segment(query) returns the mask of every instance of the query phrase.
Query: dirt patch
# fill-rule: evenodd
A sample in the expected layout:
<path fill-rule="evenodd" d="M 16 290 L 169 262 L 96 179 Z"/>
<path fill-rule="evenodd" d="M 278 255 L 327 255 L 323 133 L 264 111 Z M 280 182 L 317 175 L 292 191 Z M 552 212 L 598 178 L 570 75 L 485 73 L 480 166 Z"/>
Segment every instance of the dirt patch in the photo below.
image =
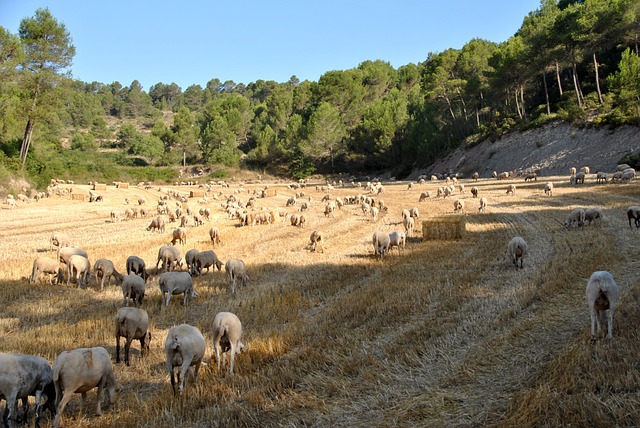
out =
<path fill-rule="evenodd" d="M 460 171 L 468 177 L 476 171 L 483 177 L 489 177 L 493 171 L 524 171 L 530 169 L 537 171 L 541 176 L 568 175 L 570 167 L 590 166 L 591 172 L 603 171 L 611 172 L 625 154 L 640 150 L 640 129 L 635 127 L 623 127 L 615 130 L 586 128 L 580 128 L 564 123 L 553 123 L 542 128 L 512 133 L 494 142 L 487 140 L 469 149 L 460 148 L 427 168 L 414 171 L 408 178 L 415 179 L 422 174 L 455 173 Z"/>

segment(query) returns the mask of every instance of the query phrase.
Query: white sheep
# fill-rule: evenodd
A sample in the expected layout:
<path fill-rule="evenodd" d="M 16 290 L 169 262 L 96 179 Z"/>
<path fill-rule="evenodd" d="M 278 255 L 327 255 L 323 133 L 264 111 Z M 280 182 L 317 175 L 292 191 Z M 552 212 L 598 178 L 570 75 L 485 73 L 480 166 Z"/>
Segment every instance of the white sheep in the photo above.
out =
<path fill-rule="evenodd" d="M 53 383 L 52 368 L 47 360 L 39 356 L 32 355 L 0 353 L 0 398 L 7 400 L 3 417 L 5 426 L 17 426 L 18 410 L 18 400 L 22 401 L 25 412 L 25 418 L 28 411 L 28 396 L 35 396 L 36 408 L 35 413 L 36 417 L 35 426 L 39 426 L 40 413 L 43 405 L 42 400 L 42 395 L 46 395 L 45 409 L 49 409 L 55 415 L 55 391 Z"/>
<path fill-rule="evenodd" d="M 477 198 L 478 197 L 478 193 L 479 191 L 478 187 L 474 186 L 470 189 L 473 198 Z"/>
<path fill-rule="evenodd" d="M 627 214 L 629 223 L 629 226 L 632 227 L 631 225 L 631 221 L 633 218 L 636 228 L 640 228 L 640 206 L 629 206 L 627 210 Z"/>
<path fill-rule="evenodd" d="M 421 202 L 425 200 L 426 199 L 430 199 L 431 197 L 431 195 L 429 191 L 425 191 L 427 192 L 422 192 L 419 197 L 419 202 Z"/>
<path fill-rule="evenodd" d="M 465 204 L 463 200 L 457 199 L 459 200 L 455 200 L 453 204 L 454 208 L 454 212 L 459 212 L 459 211 L 463 213 L 465 212 Z"/>
<path fill-rule="evenodd" d="M 215 317 L 213 323 L 213 343 L 215 355 L 215 359 L 219 371 L 224 364 L 224 353 L 230 349 L 230 364 L 229 373 L 233 375 L 234 364 L 235 360 L 235 355 L 240 353 L 244 348 L 244 344 L 240 341 L 242 334 L 242 325 L 239 319 L 235 314 L 228 312 L 219 312 Z"/>
<path fill-rule="evenodd" d="M 400 229 L 389 234 L 389 251 L 391 251 L 394 246 L 398 248 L 398 254 L 400 254 L 400 249 L 404 250 L 406 243 L 406 236 L 405 232 L 401 231 Z"/>
<path fill-rule="evenodd" d="M 599 184 L 603 183 L 607 183 L 608 179 L 608 175 L 606 172 L 602 171 L 598 171 L 596 175 L 596 183 Z"/>
<path fill-rule="evenodd" d="M 181 264 L 181 254 L 180 250 L 176 247 L 171 245 L 164 245 L 159 249 L 158 254 L 156 269 L 157 270 L 160 263 L 162 260 L 162 269 L 164 270 L 171 271 L 177 269 Z"/>
<path fill-rule="evenodd" d="M 236 284 L 239 280 L 241 286 L 244 287 L 250 279 L 247 273 L 247 269 L 245 264 L 243 260 L 236 258 L 229 258 L 225 265 L 225 271 L 229 274 L 230 282 L 230 287 L 233 295 L 235 296 Z"/>
<path fill-rule="evenodd" d="M 585 222 L 588 221 L 588 224 L 591 225 L 591 223 L 598 219 L 602 220 L 603 216 L 601 209 L 597 208 L 590 208 L 585 210 Z"/>
<path fill-rule="evenodd" d="M 571 228 L 574 224 L 578 227 L 583 227 L 585 220 L 585 211 L 580 208 L 572 210 L 567 218 L 564 223 L 564 228 Z"/>
<path fill-rule="evenodd" d="M 545 194 L 549 196 L 552 196 L 553 192 L 553 183 L 551 182 L 547 182 L 545 185 L 544 190 Z"/>
<path fill-rule="evenodd" d="M 197 275 L 201 275 L 203 269 L 206 269 L 208 273 L 212 267 L 216 267 L 220 272 L 222 267 L 222 262 L 218 258 L 214 251 L 210 250 L 200 252 L 195 256 L 194 265 L 194 273 Z"/>
<path fill-rule="evenodd" d="M 142 277 L 146 281 L 148 277 L 148 274 L 146 270 L 146 266 L 145 261 L 141 258 L 137 256 L 129 256 L 126 261 L 126 266 L 127 274 L 133 273 Z"/>
<path fill-rule="evenodd" d="M 374 254 L 377 258 L 378 254 L 382 260 L 385 254 L 389 252 L 390 246 L 390 238 L 389 234 L 379 231 L 375 231 L 372 237 L 372 241 L 374 248 Z M 413 221 L 413 217 L 409 217 L 404 220 L 409 220 Z"/>
<path fill-rule="evenodd" d="M 170 375 L 171 385 L 175 396 L 176 393 L 174 371 L 174 367 L 181 367 L 177 375 L 178 393 L 180 396 L 187 384 L 189 368 L 193 366 L 194 383 L 197 383 L 198 374 L 206 348 L 204 338 L 201 332 L 196 327 L 186 324 L 183 324 L 172 327 L 169 331 L 165 343 L 165 348 L 167 369 Z"/>
<path fill-rule="evenodd" d="M 219 229 L 216 227 L 212 227 L 209 232 L 210 239 L 212 243 L 212 247 L 213 246 L 221 244 L 220 233 Z"/>
<path fill-rule="evenodd" d="M 187 236 L 187 232 L 186 228 L 182 227 L 178 227 L 180 228 L 177 228 L 172 231 L 172 235 L 171 244 L 175 246 L 176 242 L 180 242 L 180 244 L 184 245 L 186 244 Z"/>
<path fill-rule="evenodd" d="M 82 393 L 82 404 L 84 404 L 87 392 L 97 387 L 96 414 L 102 416 L 101 405 L 102 390 L 105 389 L 108 400 L 113 404 L 115 396 L 116 380 L 110 358 L 106 349 L 102 347 L 81 348 L 70 351 L 63 351 L 55 360 L 53 366 L 53 381 L 55 386 L 57 410 L 53 426 L 59 428 L 62 412 L 74 393 Z"/>
<path fill-rule="evenodd" d="M 58 248 L 67 247 L 71 246 L 71 240 L 67 234 L 62 232 L 53 232 L 50 238 L 50 251 L 52 251 L 54 246 Z"/>
<path fill-rule="evenodd" d="M 90 268 L 91 266 L 89 261 L 85 256 L 73 254 L 69 259 L 67 274 L 68 274 L 67 281 L 67 285 L 69 285 L 71 277 L 75 274 L 75 277 L 79 288 L 83 288 L 86 286 L 88 277 L 90 273 Z"/>
<path fill-rule="evenodd" d="M 602 329 L 602 325 L 606 320 L 607 326 L 607 333 L 606 338 L 613 338 L 613 319 L 619 296 L 619 289 L 610 272 L 604 271 L 596 271 L 591 275 L 586 287 L 586 295 L 591 321 L 591 339 L 594 340 L 601 334 Z"/>
<path fill-rule="evenodd" d="M 510 194 L 515 195 L 516 187 L 516 185 L 515 184 L 511 184 L 507 186 L 506 194 Z"/>
<path fill-rule="evenodd" d="M 112 275 L 118 284 L 122 283 L 123 279 L 123 275 L 116 270 L 112 261 L 105 258 L 99 258 L 94 264 L 94 272 L 96 279 L 96 286 L 100 278 L 101 280 L 100 285 L 102 290 L 104 287 L 104 282 L 107 278 L 107 285 L 110 285 Z"/>
<path fill-rule="evenodd" d="M 149 320 L 147 312 L 144 309 L 124 307 L 118 310 L 115 317 L 116 360 L 118 364 L 120 360 L 120 337 L 125 337 L 124 354 L 124 360 L 127 366 L 130 366 L 129 356 L 129 352 L 132 341 L 136 339 L 140 341 L 141 348 L 140 353 L 142 357 L 148 354 L 150 349 L 151 333 L 149 330 Z"/>
<path fill-rule="evenodd" d="M 145 295 L 145 279 L 137 275 L 133 274 L 130 274 L 123 278 L 122 284 L 123 300 L 123 304 L 128 306 L 129 300 L 133 300 L 134 304 L 141 305 L 143 299 Z"/>
<path fill-rule="evenodd" d="M 40 277 L 42 273 L 49 274 L 49 283 L 53 286 L 53 275 L 56 275 L 56 284 L 61 277 L 61 272 L 59 260 L 55 260 L 45 256 L 41 256 L 34 260 L 32 269 L 32 273 L 29 279 L 30 283 L 36 282 Z"/>
<path fill-rule="evenodd" d="M 523 257 L 528 254 L 528 246 L 525 240 L 521 236 L 516 236 L 509 241 L 507 248 L 512 261 L 516 268 L 518 267 L 518 259 L 520 259 L 520 268 L 523 268 Z"/>
<path fill-rule="evenodd" d="M 412 217 L 408 217 L 404 218 L 403 222 L 407 236 L 411 237 L 415 228 L 415 219 Z"/>
<path fill-rule="evenodd" d="M 165 272 L 159 276 L 159 285 L 162 296 L 162 300 L 168 307 L 172 295 L 184 294 L 183 301 L 183 305 L 187 305 L 187 301 L 191 302 L 196 293 L 193 285 L 193 281 L 189 272 Z"/>
<path fill-rule="evenodd" d="M 479 199 L 479 206 L 478 210 L 480 213 L 484 213 L 487 205 L 487 199 L 483 197 Z"/>
<path fill-rule="evenodd" d="M 318 231 L 313 231 L 311 235 L 310 236 L 310 249 L 312 252 L 316 251 L 317 246 L 319 245 L 322 250 L 323 254 L 324 252 L 324 244 L 325 240 L 324 235 L 322 232 Z"/>

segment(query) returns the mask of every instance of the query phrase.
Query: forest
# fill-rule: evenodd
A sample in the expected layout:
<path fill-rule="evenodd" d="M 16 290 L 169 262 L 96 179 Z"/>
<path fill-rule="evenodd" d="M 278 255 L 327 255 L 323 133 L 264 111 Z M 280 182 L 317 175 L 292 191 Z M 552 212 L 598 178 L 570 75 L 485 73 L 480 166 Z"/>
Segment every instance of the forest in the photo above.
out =
<path fill-rule="evenodd" d="M 228 169 L 244 168 L 289 178 L 304 178 L 314 174 L 389 174 L 401 177 L 429 164 L 456 147 L 500 138 L 503 134 L 559 120 L 582 126 L 640 125 L 640 0 L 542 0 L 538 9 L 527 14 L 515 35 L 499 43 L 478 39 L 469 40 L 462 48 L 429 53 L 422 63 L 394 67 L 382 60 L 366 60 L 353 69 L 327 71 L 315 82 L 291 77 L 288 82 L 262 81 L 239 83 L 212 78 L 204 87 L 195 84 L 183 89 L 176 84 L 159 82 L 145 91 L 136 79 L 127 86 L 120 83 L 83 82 L 72 78 L 73 35 L 45 8 L 20 21 L 18 35 L 0 28 L 0 183 L 18 175 L 43 188 L 52 178 L 107 180 L 174 180 L 183 164 L 209 166 L 210 178 L 226 176 Z"/>

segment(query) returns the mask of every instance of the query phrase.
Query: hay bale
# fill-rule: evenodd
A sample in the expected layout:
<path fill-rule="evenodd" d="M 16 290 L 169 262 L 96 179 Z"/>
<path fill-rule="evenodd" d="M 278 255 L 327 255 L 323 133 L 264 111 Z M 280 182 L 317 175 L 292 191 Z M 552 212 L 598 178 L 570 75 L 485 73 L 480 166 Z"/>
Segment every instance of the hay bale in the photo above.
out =
<path fill-rule="evenodd" d="M 191 190 L 190 193 L 190 198 L 203 197 L 204 197 L 205 193 L 204 191 L 200 190 Z"/>
<path fill-rule="evenodd" d="M 74 200 L 84 201 L 85 199 L 85 194 L 81 193 L 72 193 L 71 195 L 71 199 Z"/>
<path fill-rule="evenodd" d="M 462 239 L 463 236 L 466 230 L 466 222 L 464 216 L 459 216 L 456 215 L 452 216 L 434 217 L 423 221 L 422 226 L 423 240 L 453 240 Z"/>
<path fill-rule="evenodd" d="M 106 190 L 106 184 L 96 183 L 93 184 L 93 189 L 91 190 Z"/>
<path fill-rule="evenodd" d="M 277 192 L 276 189 L 271 188 L 267 188 L 265 191 L 265 197 L 272 197 L 277 196 Z"/>
<path fill-rule="evenodd" d="M 129 183 L 127 182 L 120 182 L 119 184 L 118 182 L 117 188 L 122 189 L 128 189 L 129 187 Z"/>

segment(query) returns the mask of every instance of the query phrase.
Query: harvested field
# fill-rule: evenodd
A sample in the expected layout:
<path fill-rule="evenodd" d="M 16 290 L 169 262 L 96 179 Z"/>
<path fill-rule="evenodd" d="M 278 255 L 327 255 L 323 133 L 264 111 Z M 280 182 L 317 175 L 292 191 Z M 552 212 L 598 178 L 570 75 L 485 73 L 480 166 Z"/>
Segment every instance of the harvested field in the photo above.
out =
<path fill-rule="evenodd" d="M 468 193 L 418 202 L 420 193 L 443 185 L 442 181 L 422 184 L 385 183 L 382 197 L 389 209 L 374 222 L 357 204 L 347 205 L 325 218 L 320 193 L 308 186 L 304 200 L 312 197 L 304 229 L 286 222 L 241 227 L 222 210 L 219 200 L 208 199 L 212 219 L 201 226 L 188 228 L 188 245 L 178 245 L 181 251 L 211 249 L 209 228 L 219 227 L 223 243 L 213 249 L 222 261 L 235 256 L 246 261 L 251 282 L 232 298 L 224 271 L 207 273 L 193 279 L 199 295 L 185 308 L 180 297 L 161 308 L 156 262 L 159 247 L 170 242 L 175 223 L 169 223 L 164 233 L 146 231 L 150 218 L 110 223 L 110 212 L 115 209 L 124 219 L 125 198 L 134 201 L 143 196 L 155 218 L 155 202 L 164 194 L 156 190 L 106 188 L 103 202 L 92 203 L 59 197 L 3 209 L 0 218 L 0 247 L 4 262 L 0 268 L 0 351 L 39 354 L 52 362 L 62 350 L 103 345 L 113 357 L 115 374 L 121 388 L 114 405 L 103 405 L 104 416 L 94 416 L 95 390 L 80 415 L 80 396 L 72 400 L 64 411 L 63 426 L 85 427 L 130 426 L 363 426 L 640 426 L 640 371 L 638 367 L 640 310 L 640 230 L 628 226 L 626 207 L 639 204 L 640 183 L 596 185 L 593 175 L 582 185 L 570 187 L 567 177 L 545 177 L 536 181 L 482 179 L 474 184 L 488 201 L 485 215 L 477 212 L 479 202 Z M 87 289 L 49 285 L 45 278 L 36 284 L 27 282 L 34 259 L 49 254 L 49 237 L 54 230 L 68 233 L 74 244 L 87 250 L 92 264 L 99 258 L 109 258 L 122 273 L 129 254 L 143 257 L 152 275 L 142 307 L 149 313 L 153 338 L 150 355 L 141 360 L 137 340 L 131 347 L 131 367 L 115 363 L 114 315 L 123 302 L 120 286 L 98 287 L 93 276 Z M 197 326 L 204 334 L 208 347 L 197 385 L 189 383 L 184 396 L 174 398 L 165 366 L 164 343 L 169 327 L 184 322 Z M 611 271 L 622 292 L 614 323 L 614 339 L 590 341 L 585 289 L 590 274 L 598 269 Z M 235 376 L 218 371 L 212 359 L 211 322 L 219 311 L 235 312 L 243 323 L 245 351 L 235 359 Z M 374 259 L 371 237 L 376 229 L 388 232 L 402 228 L 401 210 L 418 206 L 421 216 L 403 254 Z M 422 240 L 423 220 L 464 216 L 465 233 L 456 240 Z M 561 224 L 569 212 L 575 208 L 601 207 L 605 218 L 592 226 L 567 230 Z M 295 191 L 274 183 L 269 199 L 256 198 L 256 209 L 278 207 L 295 214 L 297 207 L 283 208 Z M 516 269 L 507 256 L 506 244 L 515 235 L 523 236 L 530 248 L 522 269 Z M 313 230 L 322 231 L 327 239 L 323 254 L 308 251 L 309 236 Z M 331 192 L 334 197 L 365 193 L 364 189 L 344 187 Z M 247 202 L 250 190 L 263 188 L 265 184 L 248 185 L 235 197 Z M 465 199 L 466 214 L 452 213 L 455 198 Z M 546 181 L 554 181 L 554 197 L 546 197 L 543 190 Z M 163 190 L 192 191 L 188 186 L 163 186 Z M 516 195 L 505 194 L 508 184 L 518 184 Z M 236 186 L 213 188 L 230 196 Z M 75 186 L 74 191 L 88 193 L 88 186 Z M 192 199 L 187 205 L 196 208 L 203 206 Z M 46 415 L 43 426 L 51 426 L 52 419 Z"/>

